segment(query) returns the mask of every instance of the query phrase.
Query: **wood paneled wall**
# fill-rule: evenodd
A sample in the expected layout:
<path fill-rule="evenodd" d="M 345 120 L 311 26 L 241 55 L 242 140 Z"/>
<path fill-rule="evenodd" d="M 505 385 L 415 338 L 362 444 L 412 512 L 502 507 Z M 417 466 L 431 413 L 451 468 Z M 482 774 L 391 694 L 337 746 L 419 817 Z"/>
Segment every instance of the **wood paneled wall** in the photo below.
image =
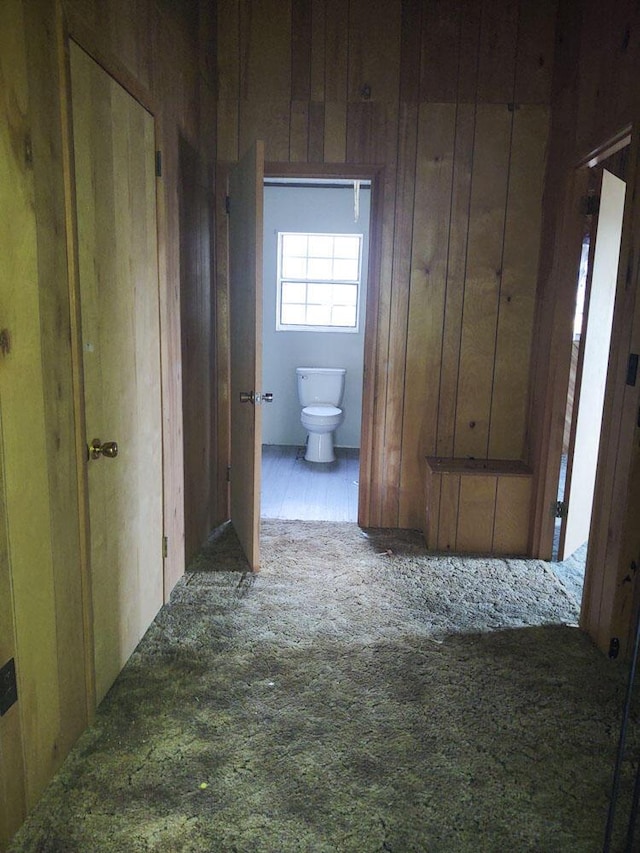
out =
<path fill-rule="evenodd" d="M 215 17 L 211 4 L 160 0 L 12 0 L 2 4 L 2 144 L 2 174 L 12 175 L 11 202 L 21 209 L 18 217 L 3 203 L 3 213 L 12 227 L 5 227 L 3 257 L 17 270 L 0 280 L 1 328 L 10 328 L 13 351 L 1 357 L 4 461 L 3 470 L 7 488 L 0 497 L 2 595 L 1 657 L 15 656 L 18 679 L 18 701 L 0 725 L 0 850 L 54 773 L 92 715 L 89 591 L 83 581 L 82 562 L 87 536 L 80 523 L 83 474 L 79 465 L 85 441 L 74 421 L 74 360 L 68 264 L 73 264 L 72 222 L 66 218 L 73 177 L 65 170 L 70 142 L 65 111 L 67 88 L 64 46 L 69 33 L 156 115 L 157 146 L 162 152 L 163 173 L 158 185 L 164 423 L 163 452 L 165 531 L 169 539 L 164 588 L 167 595 L 185 568 L 182 363 L 180 285 L 190 293 L 208 293 L 211 283 L 206 261 L 180 272 L 179 169 L 179 138 L 187 140 L 211 174 L 215 149 L 215 107 L 212 57 Z M 209 365 L 198 367 L 208 388 L 210 382 Z M 15 401 L 6 396 L 11 388 L 20 390 Z M 208 215 L 203 210 L 195 226 L 202 226 Z"/>
<path fill-rule="evenodd" d="M 426 455 L 526 459 L 530 350 L 538 260 L 541 199 L 548 125 L 556 0 L 533 4 L 520 0 L 350 0 L 218 0 L 218 158 L 234 162 L 256 137 L 265 140 L 267 161 L 305 163 L 377 164 L 383 167 L 379 295 L 367 352 L 373 408 L 370 504 L 362 524 L 421 528 Z"/>
<path fill-rule="evenodd" d="M 634 600 L 639 594 L 635 566 L 640 558 L 639 495 L 638 483 L 640 434 L 637 427 L 638 387 L 625 384 L 629 352 L 639 352 L 640 342 L 638 242 L 640 211 L 638 204 L 640 172 L 638 168 L 640 113 L 640 9 L 632 0 L 623 0 L 605 9 L 596 1 L 561 0 L 559 6 L 557 46 L 554 64 L 552 121 L 549 162 L 544 198 L 542 242 L 531 403 L 532 446 L 531 459 L 537 476 L 532 534 L 533 549 L 538 556 L 550 556 L 552 533 L 551 505 L 557 487 L 571 351 L 571 332 L 582 227 L 579 212 L 580 197 L 587 191 L 588 168 L 577 168 L 610 142 L 623 137 L 632 126 L 632 142 L 626 177 L 628 186 L 621 252 L 621 267 L 613 329 L 597 481 L 581 624 L 607 652 L 611 637 L 619 637 L 624 653 L 633 623 Z"/>

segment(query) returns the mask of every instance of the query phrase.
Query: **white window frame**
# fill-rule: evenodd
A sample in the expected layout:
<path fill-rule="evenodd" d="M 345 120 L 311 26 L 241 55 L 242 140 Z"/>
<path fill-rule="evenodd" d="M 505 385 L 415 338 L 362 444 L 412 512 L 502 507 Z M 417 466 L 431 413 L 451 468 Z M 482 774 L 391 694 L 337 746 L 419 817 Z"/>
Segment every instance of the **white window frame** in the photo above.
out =
<path fill-rule="evenodd" d="M 362 287 L 362 260 L 364 241 L 362 233 L 346 233 L 310 232 L 306 231 L 296 232 L 286 231 L 277 233 L 276 327 L 276 331 L 330 332 L 345 333 L 358 333 L 360 329 L 360 310 Z M 298 278 L 284 278 L 282 274 L 282 254 L 283 238 L 288 236 L 326 237 L 346 237 L 357 238 L 359 242 L 358 273 L 357 280 L 342 280 L 332 279 L 328 281 L 320 279 Z M 356 285 L 357 289 L 356 304 L 355 326 L 325 325 L 297 324 L 286 324 L 281 322 L 281 308 L 282 284 L 289 282 L 293 282 L 307 285 L 324 283 Z"/>

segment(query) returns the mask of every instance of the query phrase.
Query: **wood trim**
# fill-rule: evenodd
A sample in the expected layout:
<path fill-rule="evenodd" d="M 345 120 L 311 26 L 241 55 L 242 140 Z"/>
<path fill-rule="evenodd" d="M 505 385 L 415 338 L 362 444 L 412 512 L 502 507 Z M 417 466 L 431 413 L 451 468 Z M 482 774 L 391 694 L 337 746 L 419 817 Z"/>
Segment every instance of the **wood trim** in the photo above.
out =
<path fill-rule="evenodd" d="M 81 336 L 80 291 L 77 234 L 77 214 L 75 200 L 75 176 L 71 103 L 71 82 L 68 25 L 62 6 L 58 4 L 56 41 L 58 58 L 62 136 L 62 155 L 67 254 L 72 366 L 73 403 L 75 430 L 76 458 L 81 461 L 86 455 L 85 441 L 84 386 Z M 82 589 L 85 671 L 88 719 L 92 722 L 96 706 L 96 689 L 94 655 L 93 610 L 91 589 L 88 486 L 86 465 L 78 463 L 76 485 L 78 495 L 80 548 L 80 573 Z"/>
<path fill-rule="evenodd" d="M 377 522 L 372 503 L 372 475 L 375 432 L 374 408 L 376 368 L 375 359 L 378 336 L 378 313 L 380 278 L 385 167 L 376 165 L 281 163 L 270 162 L 265 164 L 265 177 L 288 177 L 340 179 L 359 179 L 371 181 L 371 198 L 369 252 L 369 264 L 365 326 L 363 394 L 362 402 L 358 522 L 363 527 L 376 526 Z"/>
<path fill-rule="evenodd" d="M 86 25 L 74 4 L 64 2 L 64 17 L 66 37 L 74 41 L 136 100 L 149 112 L 157 118 L 162 114 L 150 90 L 145 86 L 114 56 L 104 51 L 101 47 L 92 28 Z"/>

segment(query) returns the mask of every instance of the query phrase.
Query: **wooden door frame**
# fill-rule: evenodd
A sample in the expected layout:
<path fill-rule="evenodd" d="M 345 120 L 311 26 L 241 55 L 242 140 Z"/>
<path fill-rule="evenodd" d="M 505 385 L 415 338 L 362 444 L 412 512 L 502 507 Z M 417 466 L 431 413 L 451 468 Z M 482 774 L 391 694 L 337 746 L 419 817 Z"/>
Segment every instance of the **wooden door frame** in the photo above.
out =
<path fill-rule="evenodd" d="M 59 77 L 62 138 L 61 144 L 64 179 L 64 199 L 71 342 L 71 353 L 76 456 L 78 461 L 76 485 L 78 495 L 80 547 L 80 571 L 82 590 L 86 695 L 89 721 L 93 719 L 96 707 L 96 688 L 90 554 L 88 468 L 82 462 L 86 455 L 86 430 L 84 404 L 84 367 L 82 345 L 77 208 L 76 203 L 70 51 L 70 41 L 74 42 L 94 60 L 99 66 L 152 116 L 157 150 L 161 124 L 161 114 L 149 92 L 116 60 L 101 51 L 91 31 L 74 11 L 56 4 L 56 35 Z M 163 327 L 166 314 L 163 305 L 161 282 L 166 279 L 166 243 L 162 236 L 166 231 L 166 214 L 161 200 L 162 195 L 156 186 L 156 230 L 158 261 L 158 303 L 160 326 L 161 429 L 162 433 L 163 529 L 165 525 L 166 497 L 164 493 L 167 450 L 164 426 L 165 360 Z M 166 563 L 163 571 L 166 598 Z"/>
<path fill-rule="evenodd" d="M 554 279 L 557 285 L 549 376 L 554 379 L 545 392 L 545 403 L 541 415 L 545 427 L 538 459 L 537 498 L 532 525 L 532 554 L 548 559 L 553 533 L 553 520 L 549 508 L 556 498 L 562 448 L 562 437 L 571 358 L 570 335 L 579 265 L 581 220 L 580 201 L 586 189 L 589 168 L 600 164 L 631 141 L 631 146 L 613 322 L 594 498 L 593 516 L 598 519 L 591 530 L 580 623 L 603 651 L 608 652 L 615 624 L 623 650 L 632 613 L 633 584 L 620 584 L 629 567 L 619 565 L 627 529 L 627 504 L 634 435 L 640 401 L 640 380 L 633 387 L 626 384 L 629 353 L 640 348 L 640 300 L 635 298 L 640 281 L 640 140 L 636 131 L 640 122 L 623 129 L 614 137 L 581 160 L 568 176 L 559 222 Z"/>
<path fill-rule="evenodd" d="M 378 165 L 291 163 L 265 162 L 265 178 L 284 178 L 340 180 L 365 180 L 371 182 L 371 198 L 369 232 L 369 259 L 365 313 L 363 388 L 360 434 L 360 463 L 358 514 L 358 524 L 362 527 L 372 527 L 372 498 L 371 487 L 377 436 L 374 411 L 376 377 L 375 358 L 378 336 L 378 313 L 380 286 L 383 209 L 384 166 Z"/>

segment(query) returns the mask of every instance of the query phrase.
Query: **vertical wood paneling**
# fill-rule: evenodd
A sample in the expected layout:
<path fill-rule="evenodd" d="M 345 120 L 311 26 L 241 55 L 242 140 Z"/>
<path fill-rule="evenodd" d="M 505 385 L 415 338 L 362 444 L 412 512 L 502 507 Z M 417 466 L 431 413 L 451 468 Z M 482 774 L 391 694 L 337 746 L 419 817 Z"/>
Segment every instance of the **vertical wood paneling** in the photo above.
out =
<path fill-rule="evenodd" d="M 457 523 L 459 510 L 460 492 L 460 477 L 456 475 L 449 475 L 443 474 L 438 476 L 440 483 L 439 518 L 437 545 L 437 551 L 455 551 L 457 547 Z"/>
<path fill-rule="evenodd" d="M 308 154 L 309 138 L 309 101 L 291 101 L 291 108 L 289 134 L 289 160 L 292 162 L 306 162 Z"/>
<path fill-rule="evenodd" d="M 527 553 L 528 539 L 528 526 L 527 521 L 529 517 L 531 497 L 531 477 L 499 477 L 497 485 L 492 549 L 493 553 L 503 554 L 522 555 Z"/>
<path fill-rule="evenodd" d="M 232 162 L 238 158 L 239 108 L 238 104 L 240 91 L 240 17 L 238 0 L 217 0 L 218 35 L 216 46 L 218 93 L 218 102 L 217 143 L 219 160 Z"/>
<path fill-rule="evenodd" d="M 312 38 L 312 0 L 291 0 L 291 100 L 309 101 L 311 93 L 311 60 Z"/>
<path fill-rule="evenodd" d="M 312 101 L 309 105 L 308 153 L 308 161 L 312 163 L 322 163 L 324 158 L 325 118 L 325 111 L 324 104 Z"/>
<path fill-rule="evenodd" d="M 399 98 L 401 102 L 419 102 L 420 98 L 421 41 L 422 33 L 422 14 L 423 4 L 422 0 L 403 0 L 402 5 L 401 33 L 400 76 L 400 87 Z"/>
<path fill-rule="evenodd" d="M 542 0 L 533 4 L 527 0 L 520 0 L 514 100 L 516 103 L 533 104 L 548 104 L 550 100 L 554 50 L 555 18 L 557 0 Z"/>
<path fill-rule="evenodd" d="M 482 7 L 482 18 L 480 34 L 477 97 L 479 102 L 496 103 L 508 103 L 513 101 L 519 6 L 518 0 L 484 0 Z"/>
<path fill-rule="evenodd" d="M 282 0 L 276 3 L 269 0 L 240 0 L 240 98 L 248 102 L 268 100 L 291 99 L 292 72 L 291 63 L 292 52 L 291 45 L 291 0 Z"/>
<path fill-rule="evenodd" d="M 398 100 L 400 67 L 401 11 L 401 0 L 349 0 L 349 37 L 348 94 L 349 100 L 354 101 L 367 96 L 363 94 L 363 86 L 369 86 L 371 100 L 393 103 Z"/>
<path fill-rule="evenodd" d="M 325 97 L 325 37 L 326 21 L 325 0 L 311 0 L 311 47 L 310 94 L 311 101 L 324 101 Z"/>
<path fill-rule="evenodd" d="M 422 31 L 422 58 L 420 80 L 420 100 L 447 103 L 455 103 L 457 97 L 460 42 L 460 0 L 428 0 L 423 4 Z M 417 27 L 417 20 L 413 25 Z"/>
<path fill-rule="evenodd" d="M 349 46 L 349 17 L 348 4 L 341 0 L 326 0 L 325 26 L 326 30 L 325 55 L 325 98 L 328 103 L 344 103 L 347 99 L 348 60 Z"/>
<path fill-rule="evenodd" d="M 435 451 L 438 456 L 453 456 L 457 397 L 454 391 L 457 387 L 460 355 L 462 316 L 466 271 L 470 197 L 473 166 L 476 108 L 470 104 L 457 104 L 451 198 L 450 226 L 448 236 L 448 251 L 446 293 L 444 309 L 440 374 L 440 394 L 438 402 L 438 425 Z"/>
<path fill-rule="evenodd" d="M 456 104 L 422 104 L 420 110 L 417 156 L 415 170 L 415 200 L 413 216 L 413 240 L 411 254 L 411 289 L 408 320 L 406 374 L 412 390 L 406 396 L 402 440 L 402 497 L 400 509 L 400 525 L 410 527 L 419 527 L 418 513 L 423 513 L 415 499 L 424 477 L 424 460 L 434 446 L 437 427 L 445 293 L 446 288 L 455 138 Z M 438 217 L 433 216 L 433 209 L 438 209 Z"/>
<path fill-rule="evenodd" d="M 460 478 L 460 485 L 458 515 L 458 522 L 456 534 L 456 550 L 469 553 L 488 553 L 492 550 L 493 538 L 493 529 L 495 513 L 495 498 L 497 486 L 497 476 L 474 475 Z"/>
<path fill-rule="evenodd" d="M 487 457 L 493 378 L 498 301 L 502 270 L 503 247 L 512 115 L 504 105 L 479 105 L 477 110 L 474 162 L 470 206 L 466 277 L 458 383 L 454 456 Z"/>
<path fill-rule="evenodd" d="M 548 121 L 546 107 L 522 107 L 515 111 L 513 121 L 513 134 L 509 170 L 509 188 L 507 202 L 504 247 L 496 345 L 488 456 L 493 458 L 514 459 L 524 458 L 525 446 L 526 409 L 528 404 L 530 348 L 535 299 L 536 272 L 538 264 L 543 172 L 545 160 Z"/>
<path fill-rule="evenodd" d="M 548 57 L 553 20 L 545 20 L 538 41 L 529 11 L 520 16 L 520 0 L 397 0 L 385 2 L 314 0 L 281 4 L 268 0 L 249 6 L 245 0 L 241 7 L 239 56 L 242 69 L 239 100 L 240 150 L 254 138 L 265 138 L 268 160 L 381 165 L 380 284 L 375 313 L 376 336 L 370 340 L 366 368 L 371 377 L 371 419 L 362 436 L 371 442 L 369 524 L 421 526 L 423 515 L 424 456 L 431 454 L 488 455 L 490 415 L 496 428 L 517 409 L 519 447 L 524 430 L 521 402 L 529 366 L 526 340 L 514 340 L 511 330 L 519 323 L 530 330 L 535 269 L 499 317 L 509 165 L 524 172 L 514 185 L 508 202 L 517 219 L 523 201 L 517 194 L 540 180 L 541 161 L 526 163 L 523 142 L 511 153 L 511 124 L 515 82 L 522 97 L 545 98 L 549 70 L 539 56 Z M 495 366 L 513 344 L 518 354 L 509 362 L 514 372 Z M 530 126 L 536 139 L 546 131 L 546 116 Z M 507 245 L 506 270 L 511 270 L 515 235 Z M 269 16 L 279 21 L 280 33 L 271 40 Z M 554 0 L 545 0 L 545 14 L 554 17 Z M 256 82 L 259 72 L 264 80 L 273 67 L 273 84 Z M 420 117 L 420 135 L 415 143 L 416 112 Z M 282 57 L 287 57 L 292 74 L 288 78 Z M 427 389 L 416 396 L 414 380 Z M 517 405 L 510 396 L 513 386 L 518 387 Z"/>
<path fill-rule="evenodd" d="M 325 106 L 324 145 L 324 160 L 328 163 L 343 163 L 346 159 L 347 133 L 347 106 L 345 102 L 327 102 Z"/>

